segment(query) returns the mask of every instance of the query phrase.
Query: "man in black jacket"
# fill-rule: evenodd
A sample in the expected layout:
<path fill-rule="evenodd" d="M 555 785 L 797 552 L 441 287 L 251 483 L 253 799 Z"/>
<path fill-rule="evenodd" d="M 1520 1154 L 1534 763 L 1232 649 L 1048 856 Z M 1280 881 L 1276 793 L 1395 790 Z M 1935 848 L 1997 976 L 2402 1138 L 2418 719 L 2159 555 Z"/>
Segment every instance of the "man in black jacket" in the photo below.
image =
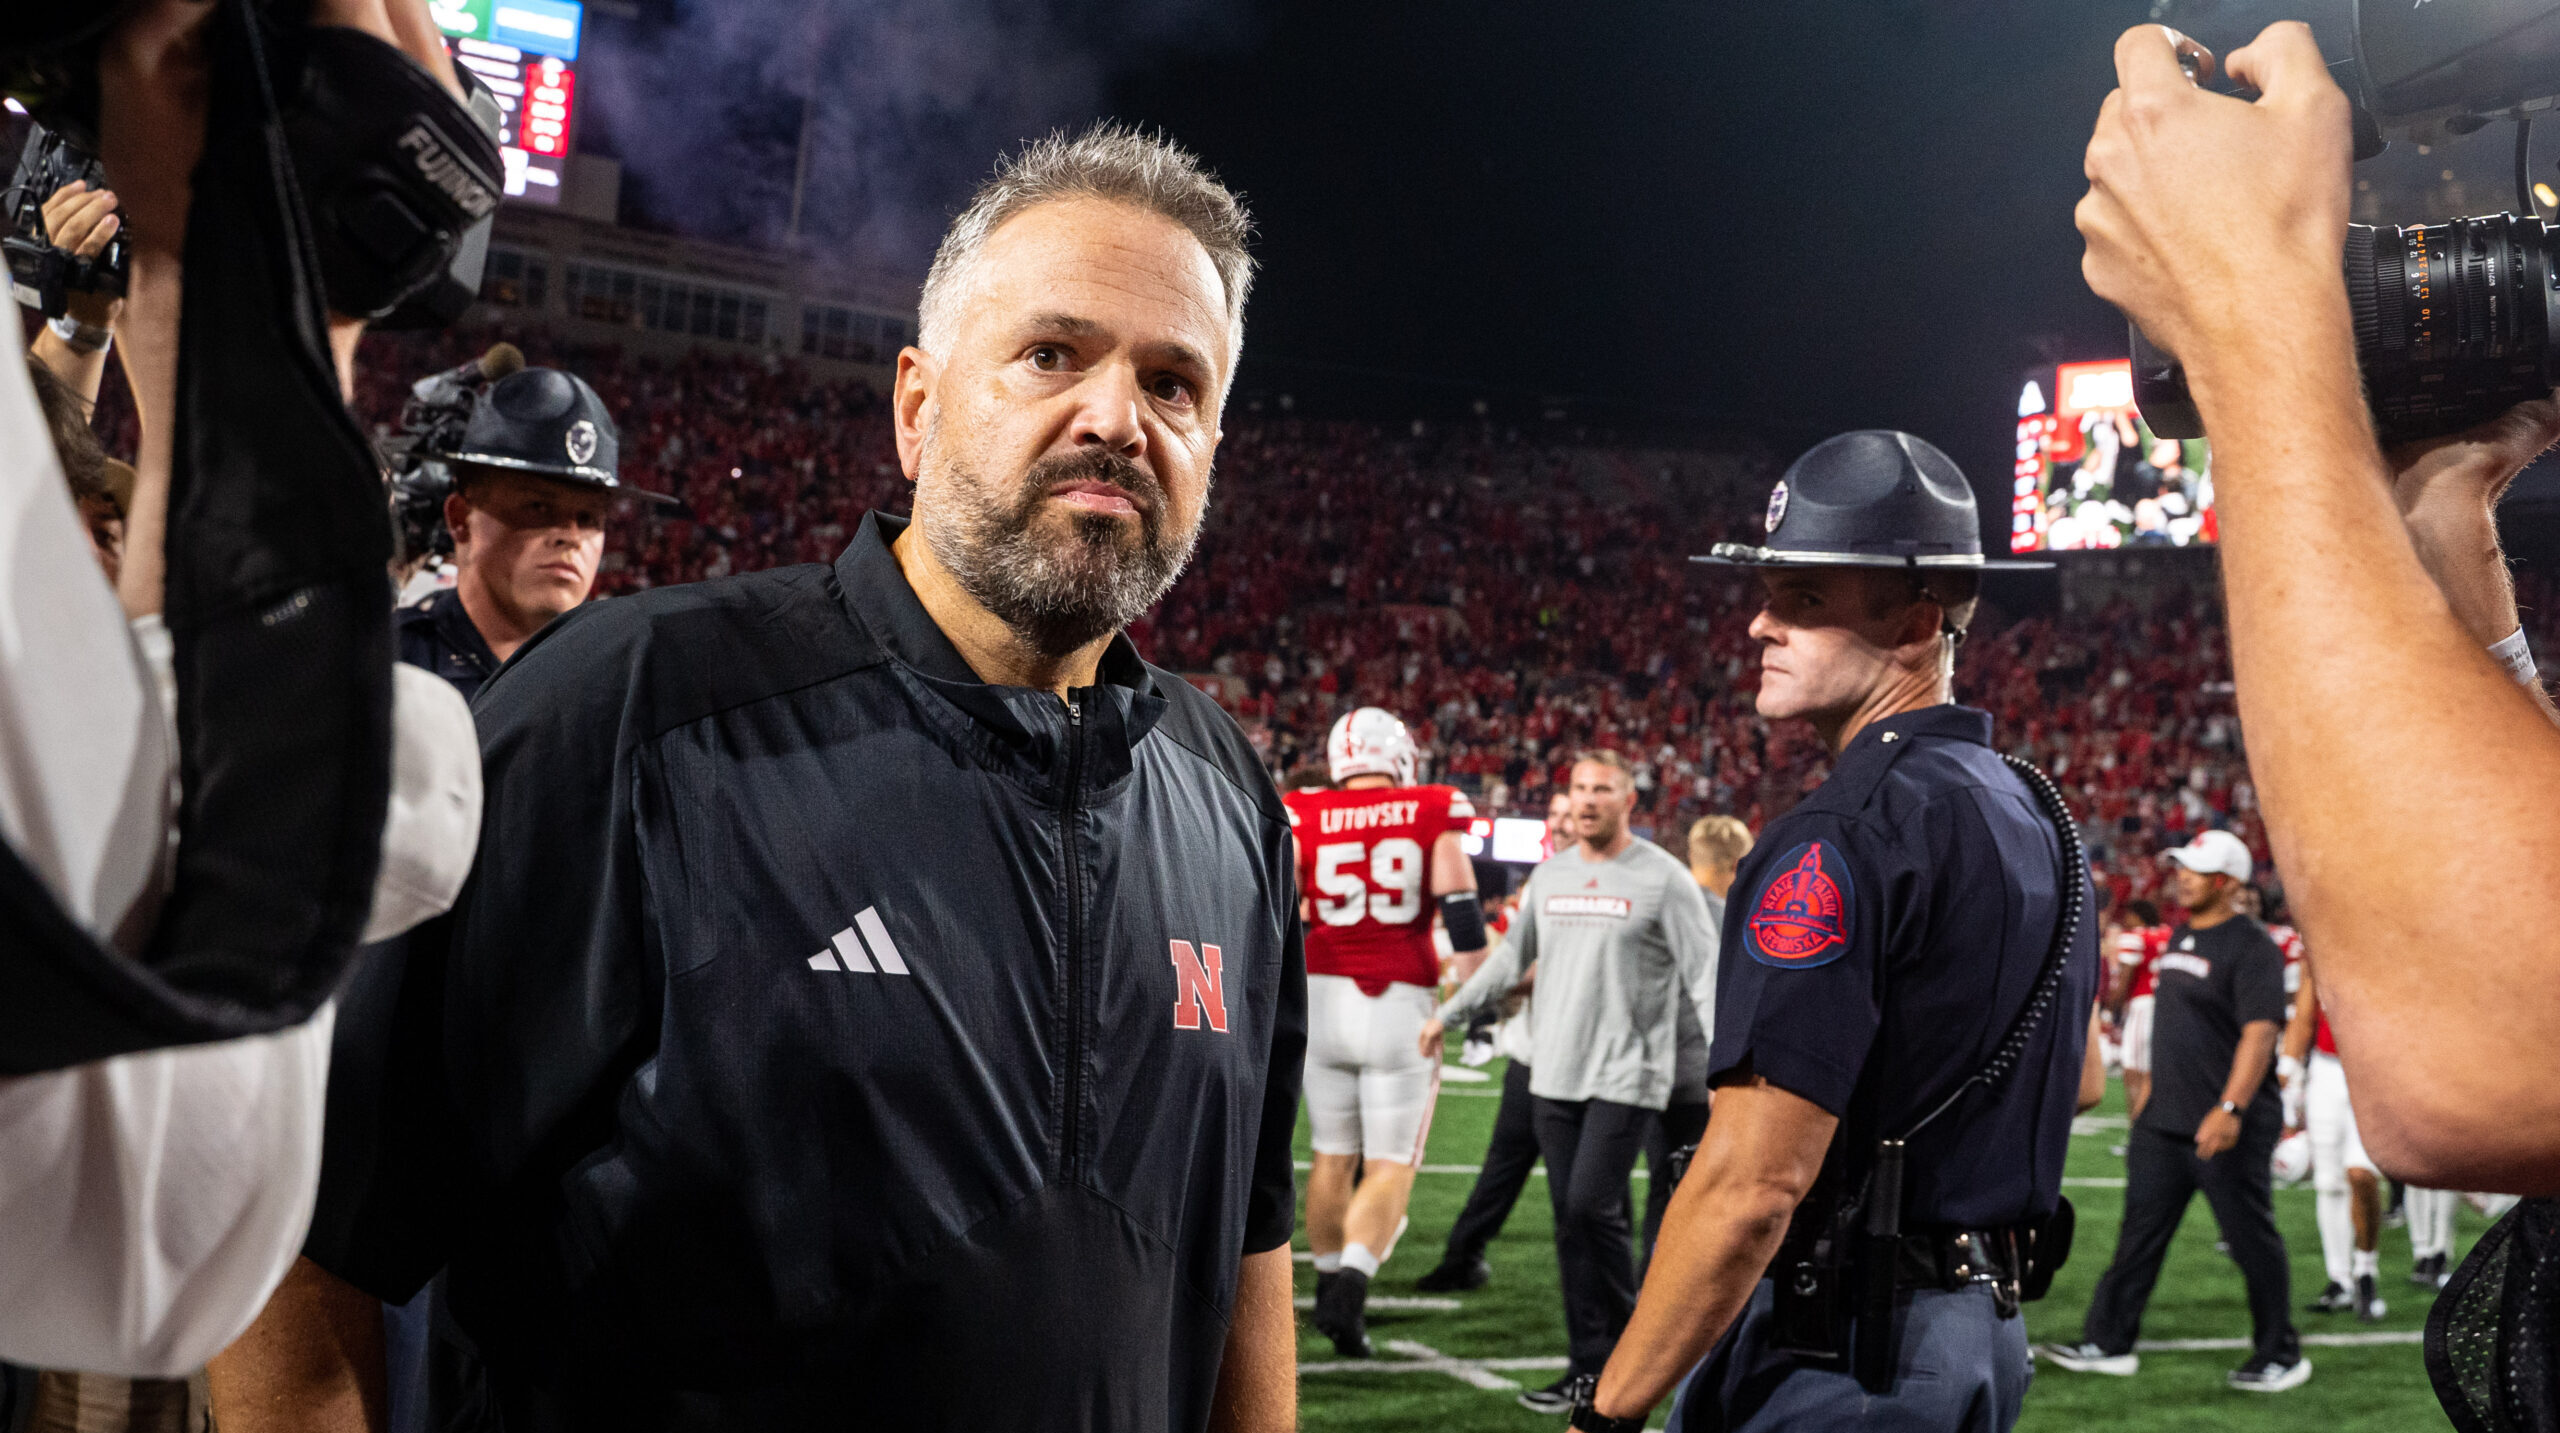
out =
<path fill-rule="evenodd" d="M 354 995 L 397 1007 L 368 1077 L 379 1135 L 335 1118 L 305 1297 L 275 1305 L 258 1337 L 311 1342 L 364 1297 L 404 1297 L 440 1262 L 509 1430 L 738 1428 L 1284 1429 L 1294 1425 L 1290 1148 L 1303 1046 L 1304 984 L 1286 816 L 1246 741 L 1205 696 L 1144 662 L 1118 630 L 1171 585 L 1199 529 L 1250 273 L 1242 208 L 1190 158 L 1162 142 L 1106 129 L 1029 146 L 954 224 L 925 287 L 919 347 L 901 354 L 895 400 L 900 458 L 918 486 L 912 525 L 874 513 L 840 559 L 583 607 L 533 640 L 480 697 L 489 812 L 478 869 L 441 946 L 413 948 L 395 986 Z M 279 1429 L 324 1401 L 286 1386 L 246 1391 L 224 1427 Z"/>

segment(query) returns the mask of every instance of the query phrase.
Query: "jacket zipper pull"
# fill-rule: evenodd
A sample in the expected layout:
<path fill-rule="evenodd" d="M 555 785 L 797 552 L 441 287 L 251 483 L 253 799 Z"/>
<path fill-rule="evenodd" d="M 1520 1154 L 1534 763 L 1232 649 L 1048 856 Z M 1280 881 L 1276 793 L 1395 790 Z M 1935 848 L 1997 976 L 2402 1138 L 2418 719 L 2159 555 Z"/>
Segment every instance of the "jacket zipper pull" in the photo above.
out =
<path fill-rule="evenodd" d="M 1070 726 L 1081 726 L 1081 704 L 1077 699 L 1069 698 L 1066 705 L 1069 715 Z"/>

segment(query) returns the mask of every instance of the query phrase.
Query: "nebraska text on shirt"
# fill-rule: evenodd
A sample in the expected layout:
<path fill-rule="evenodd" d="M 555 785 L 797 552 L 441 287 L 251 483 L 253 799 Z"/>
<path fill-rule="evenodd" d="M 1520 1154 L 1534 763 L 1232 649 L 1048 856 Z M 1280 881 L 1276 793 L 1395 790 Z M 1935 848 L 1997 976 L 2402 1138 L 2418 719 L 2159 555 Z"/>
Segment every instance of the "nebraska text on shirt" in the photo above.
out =
<path fill-rule="evenodd" d="M 1559 894 L 1547 897 L 1543 907 L 1544 913 L 1551 916 L 1600 916 L 1624 920 L 1632 916 L 1632 901 L 1621 896 L 1584 894 Z"/>

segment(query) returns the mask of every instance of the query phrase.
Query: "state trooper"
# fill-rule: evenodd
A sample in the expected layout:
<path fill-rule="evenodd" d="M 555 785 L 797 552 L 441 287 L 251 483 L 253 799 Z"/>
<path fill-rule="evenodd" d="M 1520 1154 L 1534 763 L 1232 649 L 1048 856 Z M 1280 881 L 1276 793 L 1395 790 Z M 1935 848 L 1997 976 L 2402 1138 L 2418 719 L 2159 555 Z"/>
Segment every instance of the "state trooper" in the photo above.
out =
<path fill-rule="evenodd" d="M 587 601 L 603 554 L 605 520 L 618 496 L 671 504 L 675 499 L 625 486 L 618 473 L 618 429 L 599 395 L 584 380 L 561 370 L 528 366 L 497 380 L 478 398 L 455 450 L 436 457 L 452 478 L 441 507 L 459 572 L 456 581 L 395 613 L 398 659 L 447 680 L 468 701 L 516 650 L 552 620 Z M 453 1328 L 442 1275 L 405 1304 L 385 1306 L 387 1414 L 392 1433 L 416 1433 L 446 1425 L 452 1411 L 486 1399 L 485 1376 L 470 1342 Z M 342 1039 L 351 1041 L 374 1012 L 368 1009 L 342 1023 Z"/>
<path fill-rule="evenodd" d="M 584 603 L 591 591 L 603 551 L 605 522 L 615 498 L 628 496 L 671 505 L 674 499 L 624 486 L 618 476 L 618 430 L 600 397 L 584 380 L 560 370 L 534 367 L 501 378 L 478 400 L 455 452 L 438 455 L 454 476 L 442 508 L 459 571 L 454 584 L 401 609 L 397 616 L 399 657 L 450 681 L 468 699 L 528 639 L 556 617 Z"/>
<path fill-rule="evenodd" d="M 1822 1428 L 2005 1430 L 2015 1424 L 2031 1372 L 2019 1301 L 2039 1297 L 2069 1248 L 2070 1211 L 2059 1190 L 2098 966 L 2083 854 L 2059 794 L 2041 774 L 1995 750 L 1990 715 L 1952 702 L 1953 654 L 1973 613 L 1983 568 L 2036 565 L 1984 558 L 1969 484 L 1947 455 L 1907 433 L 1862 430 L 1820 443 L 1787 471 L 1768 503 L 1765 545 L 1717 544 L 1709 561 L 1756 568 L 1767 595 L 1749 630 L 1762 647 L 1761 717 L 1810 720 L 1836 754 L 1828 782 L 1770 825 L 1739 867 L 1723 932 L 1710 1071 L 1717 1107 L 1689 1176 L 1675 1192 L 1634 1317 L 1572 1419 L 1578 1430 L 1632 1430 L 1677 1385 L 1672 1430 Z"/>

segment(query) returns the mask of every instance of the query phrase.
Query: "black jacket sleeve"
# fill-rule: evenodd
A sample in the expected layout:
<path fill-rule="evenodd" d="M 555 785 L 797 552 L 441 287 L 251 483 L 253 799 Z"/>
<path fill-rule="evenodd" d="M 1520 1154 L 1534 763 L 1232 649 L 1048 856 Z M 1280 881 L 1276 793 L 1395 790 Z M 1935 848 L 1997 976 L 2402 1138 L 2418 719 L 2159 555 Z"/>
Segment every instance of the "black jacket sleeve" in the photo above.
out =
<path fill-rule="evenodd" d="M 631 786 L 634 748 L 649 728 L 647 625 L 619 601 L 571 614 L 523 649 L 473 707 L 484 755 L 485 807 L 474 872 L 451 914 L 404 941 L 370 949 L 348 991 L 335 1045 L 320 1198 L 306 1254 L 341 1277 L 385 1299 L 404 1300 L 448 1258 L 454 1240 L 512 1186 L 533 1188 L 604 1135 L 614 1088 L 639 1059 L 657 962 L 644 937 Z"/>
<path fill-rule="evenodd" d="M 1293 1144 L 1300 1096 L 1306 1036 L 1306 989 L 1302 924 L 1297 915 L 1297 892 L 1293 868 L 1285 880 L 1282 916 L 1285 934 L 1279 1003 L 1274 1024 L 1255 1167 L 1247 1207 L 1244 1252 L 1251 1255 L 1284 1246 L 1291 1240 L 1295 1219 Z"/>

